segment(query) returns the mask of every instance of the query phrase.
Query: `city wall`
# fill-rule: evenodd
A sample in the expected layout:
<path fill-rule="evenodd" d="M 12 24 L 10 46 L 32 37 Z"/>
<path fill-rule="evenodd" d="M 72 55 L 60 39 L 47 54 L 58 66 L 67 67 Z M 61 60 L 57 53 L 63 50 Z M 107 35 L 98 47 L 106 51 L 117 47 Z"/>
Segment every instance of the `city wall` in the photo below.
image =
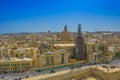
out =
<path fill-rule="evenodd" d="M 91 68 L 87 68 L 89 69 L 79 70 L 76 71 L 72 70 L 68 73 L 62 74 L 63 75 L 59 75 L 52 77 L 48 77 L 44 79 L 39 79 L 42 80 L 70 80 L 74 78 L 75 77 L 80 78 L 88 75 L 91 74 Z"/>
<path fill-rule="evenodd" d="M 120 80 L 120 71 L 109 73 L 103 71 L 96 68 L 93 68 L 92 70 L 93 74 L 97 77 L 99 77 L 103 80 Z"/>
<path fill-rule="evenodd" d="M 70 72 L 65 74 L 59 75 L 53 77 L 49 77 L 42 80 L 66 80 L 77 79 L 91 75 L 93 75 L 97 77 L 101 78 L 101 80 L 120 80 L 120 71 L 109 73 L 103 71 L 96 68 L 87 68 L 89 69 L 85 69 L 76 71 L 71 70 Z"/>
<path fill-rule="evenodd" d="M 85 77 L 93 76 L 99 79 L 100 80 L 120 80 L 120 71 L 112 72 L 113 73 L 105 72 L 104 71 L 99 69 L 95 67 L 89 67 L 91 68 L 79 69 L 72 69 L 66 72 L 61 74 L 55 73 L 50 74 L 42 76 L 27 78 L 23 80 L 70 80 L 74 79 L 78 80 L 82 78 L 87 78 Z"/>

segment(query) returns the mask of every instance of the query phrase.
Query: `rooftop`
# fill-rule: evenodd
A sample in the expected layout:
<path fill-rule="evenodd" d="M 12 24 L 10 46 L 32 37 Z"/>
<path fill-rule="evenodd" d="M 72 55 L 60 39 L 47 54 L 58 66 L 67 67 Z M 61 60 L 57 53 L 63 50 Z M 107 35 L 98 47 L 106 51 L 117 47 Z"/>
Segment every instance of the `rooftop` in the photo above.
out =
<path fill-rule="evenodd" d="M 71 46 L 72 47 L 76 45 L 74 44 L 70 43 L 72 44 L 54 44 L 55 47 L 59 46 L 62 47 L 70 47 Z"/>
<path fill-rule="evenodd" d="M 5 58 L 0 61 L 1 62 L 7 62 L 20 61 L 31 61 L 33 59 L 29 58 L 23 58 L 21 59 L 17 58 L 13 58 L 7 59 L 9 58 Z"/>

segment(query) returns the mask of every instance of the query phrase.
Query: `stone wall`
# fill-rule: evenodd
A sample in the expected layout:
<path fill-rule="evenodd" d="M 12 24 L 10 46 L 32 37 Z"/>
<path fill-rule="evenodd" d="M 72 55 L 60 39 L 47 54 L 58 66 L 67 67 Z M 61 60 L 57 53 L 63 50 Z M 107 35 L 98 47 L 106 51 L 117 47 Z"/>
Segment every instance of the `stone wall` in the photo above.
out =
<path fill-rule="evenodd" d="M 35 79 L 38 80 L 36 79 L 43 80 L 73 80 L 71 79 L 79 80 L 83 78 L 91 77 L 91 76 L 96 78 L 98 80 L 120 80 L 120 71 L 110 73 L 106 72 L 104 72 L 104 71 L 99 69 L 95 67 L 89 67 L 91 68 L 87 68 L 81 69 L 82 68 L 76 69 L 72 69 L 66 73 L 61 73 L 63 74 L 57 75 L 56 76 L 53 74 L 49 74 L 49 76 L 46 75 L 45 77 L 40 79 L 41 78 L 37 78 Z M 32 80 L 36 78 L 31 78 L 32 79 L 29 78 L 24 80 Z M 50 76 L 50 75 L 54 75 L 54 76 Z M 57 74 L 56 72 L 55 74 Z"/>
<path fill-rule="evenodd" d="M 120 80 L 120 71 L 115 72 L 111 73 L 108 73 L 103 71 L 96 68 L 93 68 L 92 71 L 95 76 L 98 77 L 102 78 L 104 80 Z"/>
<path fill-rule="evenodd" d="M 68 73 L 56 76 L 48 78 L 43 79 L 45 80 L 70 80 L 76 77 L 79 78 L 86 76 L 90 74 L 91 74 L 91 68 L 87 69 L 81 70 L 76 71 L 72 70 Z"/>

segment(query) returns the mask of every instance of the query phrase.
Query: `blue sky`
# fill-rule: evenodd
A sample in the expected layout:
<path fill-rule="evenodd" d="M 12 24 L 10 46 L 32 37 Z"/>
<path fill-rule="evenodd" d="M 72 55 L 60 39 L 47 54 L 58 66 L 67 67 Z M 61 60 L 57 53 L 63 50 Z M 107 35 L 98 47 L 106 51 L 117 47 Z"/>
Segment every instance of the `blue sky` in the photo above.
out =
<path fill-rule="evenodd" d="M 11 33 L 20 32 L 45 32 L 49 30 L 54 31 L 62 31 L 65 24 L 69 25 L 68 26 L 69 31 L 77 31 L 77 26 L 79 23 L 82 24 L 82 30 L 85 31 L 120 31 L 120 0 L 0 0 L 0 33 Z"/>

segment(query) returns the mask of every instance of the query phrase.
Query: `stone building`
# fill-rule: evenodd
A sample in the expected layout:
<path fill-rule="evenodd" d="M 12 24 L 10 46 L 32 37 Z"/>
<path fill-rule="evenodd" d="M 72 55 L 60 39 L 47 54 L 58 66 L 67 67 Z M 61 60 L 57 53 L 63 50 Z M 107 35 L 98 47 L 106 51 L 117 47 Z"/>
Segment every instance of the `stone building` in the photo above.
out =
<path fill-rule="evenodd" d="M 36 67 L 47 67 L 57 65 L 64 64 L 68 64 L 69 62 L 69 55 L 70 57 L 69 52 L 65 51 L 67 50 L 61 50 L 57 51 L 55 50 L 51 51 L 47 50 L 49 51 L 45 51 L 41 54 L 38 54 L 37 59 L 36 57 L 35 63 Z"/>
<path fill-rule="evenodd" d="M 28 58 L 19 59 L 17 58 L 13 58 L 7 59 L 9 58 L 5 58 L 1 60 L 0 61 L 0 72 L 17 72 L 30 70 L 32 67 L 32 59 Z"/>

